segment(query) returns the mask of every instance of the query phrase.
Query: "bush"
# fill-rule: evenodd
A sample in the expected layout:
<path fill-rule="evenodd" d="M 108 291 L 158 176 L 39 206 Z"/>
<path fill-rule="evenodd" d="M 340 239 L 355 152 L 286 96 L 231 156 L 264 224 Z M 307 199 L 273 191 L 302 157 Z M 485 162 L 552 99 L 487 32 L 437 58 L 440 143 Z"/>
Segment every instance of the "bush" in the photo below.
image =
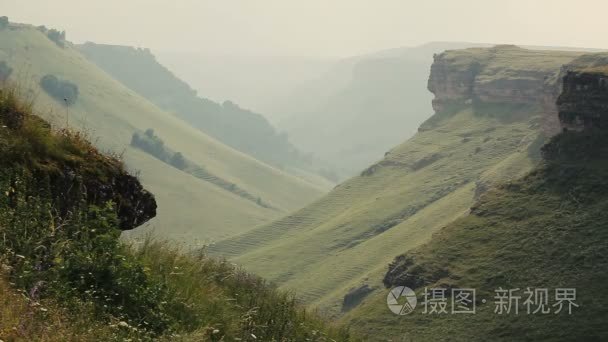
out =
<path fill-rule="evenodd" d="M 3 29 L 8 27 L 9 25 L 9 20 L 7 16 L 1 16 L 0 19 L 0 29 Z"/>
<path fill-rule="evenodd" d="M 183 153 L 178 152 L 174 154 L 170 161 L 170 164 L 174 167 L 180 170 L 184 170 L 186 168 L 187 164 L 185 159 L 182 154 Z"/>
<path fill-rule="evenodd" d="M 58 79 L 56 76 L 48 74 L 41 78 L 40 84 L 43 89 L 52 97 L 60 102 L 64 102 L 68 105 L 73 105 L 76 101 L 79 94 L 79 90 L 77 85 L 69 81 L 63 80 Z"/>
<path fill-rule="evenodd" d="M 64 31 L 59 31 L 55 29 L 51 29 L 47 31 L 47 36 L 50 40 L 54 42 L 60 47 L 65 47 L 66 32 Z"/>
<path fill-rule="evenodd" d="M 0 82 L 5 82 L 9 78 L 12 73 L 13 69 L 10 67 L 8 65 L 5 61 L 1 61 L 0 64 Z"/>
<path fill-rule="evenodd" d="M 155 135 L 153 129 L 149 128 L 144 133 L 144 135 L 140 135 L 137 131 L 132 135 L 131 146 L 138 148 L 150 154 L 160 160 L 164 162 L 170 162 L 171 157 L 172 153 L 166 148 L 163 140 Z"/>

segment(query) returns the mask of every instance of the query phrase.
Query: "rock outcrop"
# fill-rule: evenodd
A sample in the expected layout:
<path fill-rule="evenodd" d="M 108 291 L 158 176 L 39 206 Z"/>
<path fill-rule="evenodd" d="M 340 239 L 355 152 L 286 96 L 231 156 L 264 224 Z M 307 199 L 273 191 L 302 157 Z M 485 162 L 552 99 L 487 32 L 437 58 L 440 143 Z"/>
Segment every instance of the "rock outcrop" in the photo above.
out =
<path fill-rule="evenodd" d="M 435 95 L 432 106 L 437 113 L 442 113 L 469 105 L 480 108 L 486 105 L 507 105 L 511 107 L 526 106 L 542 114 L 543 130 L 548 137 L 560 131 L 555 103 L 560 91 L 558 80 L 562 66 L 571 62 L 581 55 L 581 52 L 543 51 L 529 50 L 510 45 L 501 45 L 491 48 L 477 48 L 448 51 L 435 56 L 427 88 Z"/>
<path fill-rule="evenodd" d="M 44 196 L 52 200 L 53 212 L 61 218 L 68 218 L 78 208 L 91 205 L 102 206 L 111 201 L 114 205 L 121 230 L 129 230 L 137 227 L 155 217 L 157 206 L 154 195 L 145 190 L 137 178 L 129 174 L 124 168 L 122 162 L 113 157 L 102 154 L 78 133 L 66 131 L 55 132 L 47 122 L 36 116 L 22 111 L 17 105 L 0 109 L 0 175 L 8 179 L 12 189 L 7 194 L 16 195 L 17 190 L 27 196 Z"/>
<path fill-rule="evenodd" d="M 48 186 L 56 209 L 61 216 L 67 216 L 83 199 L 87 205 L 102 205 L 110 201 L 115 204 L 120 230 L 131 230 L 145 223 L 156 216 L 157 205 L 153 194 L 145 190 L 137 178 L 129 174 L 113 163 L 106 163 L 105 168 L 97 171 L 106 174 L 101 177 L 86 170 L 65 166 L 62 170 L 49 173 L 44 170 L 35 170 L 33 179 L 44 180 L 45 183 L 38 186 Z"/>
<path fill-rule="evenodd" d="M 608 75 L 599 73 L 569 71 L 563 79 L 563 91 L 558 100 L 559 119 L 563 127 L 567 129 L 578 130 L 585 130 L 595 128 L 606 128 L 608 125 Z"/>

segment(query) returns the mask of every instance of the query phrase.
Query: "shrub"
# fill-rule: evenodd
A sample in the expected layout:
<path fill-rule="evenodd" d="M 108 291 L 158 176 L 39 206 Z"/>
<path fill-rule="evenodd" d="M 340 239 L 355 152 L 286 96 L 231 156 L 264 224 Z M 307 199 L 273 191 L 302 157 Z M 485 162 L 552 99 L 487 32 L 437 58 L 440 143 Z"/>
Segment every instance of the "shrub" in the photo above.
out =
<path fill-rule="evenodd" d="M 154 130 L 149 128 L 145 131 L 144 135 L 140 135 L 137 131 L 132 135 L 131 146 L 138 148 L 152 155 L 158 159 L 164 162 L 169 162 L 172 154 L 165 146 L 164 141 L 158 137 L 154 134 Z"/>
<path fill-rule="evenodd" d="M 0 64 L 0 82 L 4 82 L 5 81 L 9 78 L 13 71 L 14 70 L 10 67 L 8 65 L 5 61 L 1 61 Z"/>
<path fill-rule="evenodd" d="M 50 96 L 59 101 L 64 102 L 68 105 L 73 105 L 76 101 L 79 94 L 79 90 L 77 85 L 69 81 L 61 80 L 54 75 L 48 74 L 41 78 L 40 85 Z"/>
<path fill-rule="evenodd" d="M 9 25 L 9 18 L 6 16 L 1 16 L 0 19 L 0 29 L 3 29 L 8 27 Z"/>
<path fill-rule="evenodd" d="M 64 31 L 59 31 L 55 29 L 51 29 L 47 31 L 47 36 L 50 40 L 54 42 L 60 47 L 65 47 L 66 32 Z"/>
<path fill-rule="evenodd" d="M 185 159 L 182 154 L 183 153 L 178 152 L 174 154 L 170 161 L 170 164 L 176 168 L 180 170 L 186 169 L 185 168 L 187 164 Z"/>

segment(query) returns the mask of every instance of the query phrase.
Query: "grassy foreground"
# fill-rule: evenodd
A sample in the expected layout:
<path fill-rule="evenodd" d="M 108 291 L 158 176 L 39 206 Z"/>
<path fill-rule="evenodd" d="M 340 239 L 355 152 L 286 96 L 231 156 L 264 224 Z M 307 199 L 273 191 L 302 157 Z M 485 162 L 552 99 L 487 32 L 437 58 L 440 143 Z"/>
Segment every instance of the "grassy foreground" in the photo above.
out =
<path fill-rule="evenodd" d="M 254 341 L 341 341 L 350 339 L 348 331 L 332 325 L 300 306 L 293 294 L 280 292 L 260 278 L 249 274 L 224 261 L 210 258 L 203 253 L 186 253 L 168 243 L 146 239 L 141 244 L 127 245 L 121 242 L 116 209 L 112 202 L 93 206 L 85 196 L 80 197 L 65 216 L 58 213 L 55 206 L 64 199 L 52 195 L 45 172 L 50 175 L 67 166 L 82 173 L 89 169 L 99 170 L 99 177 L 104 177 L 104 172 L 123 167 L 119 160 L 99 153 L 81 135 L 67 130 L 53 131 L 46 122 L 31 114 L 31 107 L 19 102 L 15 91 L 3 88 L 0 94 L 0 270 L 0 304 L 0 339 L 7 341 L 147 340 L 152 339 L 207 341 L 231 340 Z"/>

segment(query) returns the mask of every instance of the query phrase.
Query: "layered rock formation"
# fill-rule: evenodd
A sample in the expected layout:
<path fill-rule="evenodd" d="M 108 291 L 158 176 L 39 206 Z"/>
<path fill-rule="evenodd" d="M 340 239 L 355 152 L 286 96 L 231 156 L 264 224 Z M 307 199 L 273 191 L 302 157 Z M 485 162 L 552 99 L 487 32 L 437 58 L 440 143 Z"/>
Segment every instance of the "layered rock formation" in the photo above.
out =
<path fill-rule="evenodd" d="M 557 101 L 557 105 L 560 123 L 564 129 L 577 130 L 587 130 L 595 128 L 607 128 L 608 122 L 608 54 L 590 54 L 579 58 L 563 68 L 561 80 L 563 81 L 563 89 Z"/>
<path fill-rule="evenodd" d="M 543 131 L 549 136 L 559 132 L 559 123 L 557 117 L 556 99 L 560 92 L 558 80 L 562 66 L 571 62 L 583 53 L 576 52 L 546 51 L 529 50 L 510 45 L 503 45 L 490 48 L 477 48 L 449 51 L 435 56 L 427 88 L 435 95 L 432 106 L 437 113 L 443 113 L 470 104 L 478 108 L 488 105 L 528 106 L 540 112 L 543 118 Z"/>

